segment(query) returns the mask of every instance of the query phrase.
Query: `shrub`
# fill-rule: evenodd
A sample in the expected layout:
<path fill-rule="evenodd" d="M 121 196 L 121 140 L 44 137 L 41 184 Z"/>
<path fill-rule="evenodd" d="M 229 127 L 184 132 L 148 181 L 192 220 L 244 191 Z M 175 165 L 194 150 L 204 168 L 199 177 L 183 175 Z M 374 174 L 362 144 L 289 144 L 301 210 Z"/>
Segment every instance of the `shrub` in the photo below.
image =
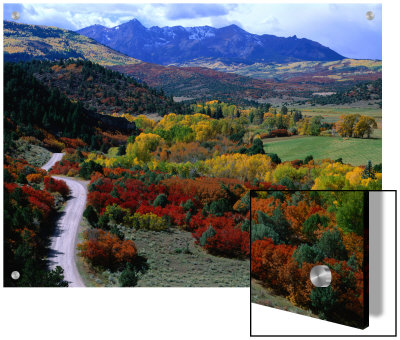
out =
<path fill-rule="evenodd" d="M 98 217 L 97 213 L 93 207 L 92 205 L 88 205 L 85 210 L 83 214 L 83 215 L 88 221 L 92 226 L 96 226 L 96 225 L 98 221 Z"/>
<path fill-rule="evenodd" d="M 73 171 L 76 173 L 78 173 L 80 169 L 79 167 L 79 163 L 66 160 L 62 160 L 54 164 L 49 173 L 51 174 L 55 174 L 68 175 L 69 171 Z"/>
<path fill-rule="evenodd" d="M 132 263 L 135 261 L 137 254 L 136 244 L 130 240 L 121 240 L 115 235 L 100 229 L 90 229 L 83 232 L 84 242 L 77 245 L 80 252 L 79 255 L 90 261 L 93 265 L 114 270 L 126 265 L 126 263 Z"/>
<path fill-rule="evenodd" d="M 313 161 L 313 156 L 312 155 L 308 155 L 304 160 L 304 164 L 308 164 L 312 159 Z"/>
<path fill-rule="evenodd" d="M 217 216 L 223 216 L 225 212 L 231 211 L 231 206 L 228 200 L 224 199 L 220 199 L 216 201 L 214 201 L 204 206 L 204 210 L 209 214 L 211 214 Z"/>
<path fill-rule="evenodd" d="M 231 213 L 225 213 L 225 216 L 219 217 L 210 215 L 205 220 L 200 212 L 193 216 L 189 227 L 194 230 L 193 235 L 199 244 L 204 244 L 204 248 L 212 254 L 221 255 L 229 257 L 243 257 L 248 256 L 250 248 L 249 237 L 249 233 L 241 230 L 239 226 L 244 219 L 242 215 L 234 215 Z M 216 235 L 211 236 L 212 232 L 211 230 L 204 234 L 210 227 L 211 225 Z"/>
<path fill-rule="evenodd" d="M 332 258 L 338 260 L 347 260 L 348 258 L 347 251 L 345 247 L 340 233 L 338 229 L 334 229 L 332 230 L 328 230 L 324 232 L 318 241 L 315 246 L 319 254 L 318 260 L 322 260 L 325 258 Z"/>
<path fill-rule="evenodd" d="M 129 213 L 128 209 L 124 209 L 118 205 L 117 204 L 113 204 L 107 206 L 103 215 L 108 216 L 109 221 L 112 225 L 121 224 L 123 223 L 124 219 Z"/>
<path fill-rule="evenodd" d="M 251 238 L 251 242 L 253 242 L 257 240 L 262 240 L 266 238 L 272 239 L 271 240 L 275 243 L 279 243 L 280 241 L 279 235 L 270 227 L 266 225 L 262 224 L 256 224 L 252 226 Z"/>
<path fill-rule="evenodd" d="M 327 216 L 321 215 L 317 213 L 316 213 L 312 215 L 303 223 L 302 228 L 302 233 L 308 237 L 311 241 L 315 241 L 315 234 L 314 236 L 315 231 L 321 227 L 321 226 L 325 227 L 329 226 L 328 225 L 329 220 Z"/>
<path fill-rule="evenodd" d="M 190 199 L 186 201 L 183 205 L 183 206 L 186 211 L 190 211 L 190 212 L 194 211 L 195 207 L 195 206 L 192 200 Z"/>
<path fill-rule="evenodd" d="M 50 192 L 58 192 L 65 198 L 70 195 L 70 190 L 65 181 L 61 180 L 58 180 L 48 176 L 47 175 L 44 179 L 45 189 Z"/>
<path fill-rule="evenodd" d="M 342 238 L 338 229 L 334 229 L 325 231 L 317 242 L 312 246 L 305 244 L 301 244 L 296 250 L 293 255 L 293 258 L 297 261 L 300 266 L 304 263 L 315 263 L 323 260 L 327 258 L 331 258 L 337 260 L 347 260 L 348 258 L 347 251 L 344 245 Z"/>
<path fill-rule="evenodd" d="M 247 148 L 246 154 L 251 155 L 261 154 L 265 154 L 263 143 L 260 138 L 256 138 L 253 142 L 253 144 L 248 150 Z"/>
<path fill-rule="evenodd" d="M 327 318 L 333 309 L 336 304 L 337 299 L 336 295 L 331 286 L 326 287 L 315 287 L 312 291 L 310 297 L 313 308 L 315 312 L 317 312 L 320 318 L 325 319 Z"/>
<path fill-rule="evenodd" d="M 36 173 L 34 174 L 30 174 L 26 176 L 27 181 L 31 183 L 35 183 L 38 184 L 42 182 L 43 180 L 43 175 L 41 174 Z"/>
<path fill-rule="evenodd" d="M 125 224 L 136 229 L 144 229 L 148 230 L 161 231 L 167 229 L 169 225 L 165 218 L 160 217 L 152 213 L 142 214 L 137 213 L 125 216 L 124 221 Z"/>
<path fill-rule="evenodd" d="M 22 184 L 26 184 L 28 183 L 27 180 L 26 175 L 22 172 L 21 171 L 18 175 L 17 180 L 18 183 Z"/>
<path fill-rule="evenodd" d="M 67 173 L 67 176 L 71 177 L 75 177 L 79 175 L 79 170 L 77 169 L 69 169 Z"/>
<path fill-rule="evenodd" d="M 125 236 L 125 234 L 121 231 L 119 227 L 115 225 L 112 225 L 110 229 L 110 233 L 111 233 L 117 236 L 120 240 L 124 240 Z"/>
<path fill-rule="evenodd" d="M 293 257 L 299 265 L 300 267 L 305 263 L 314 263 L 316 258 L 318 257 L 318 253 L 315 247 L 311 246 L 307 244 L 300 244 L 295 250 L 293 254 Z"/>
<path fill-rule="evenodd" d="M 233 207 L 234 209 L 240 213 L 245 213 L 249 211 L 250 207 L 250 191 L 247 191 L 245 195 L 242 196 L 240 200 L 237 201 Z"/>
<path fill-rule="evenodd" d="M 203 247 L 206 245 L 208 239 L 213 237 L 216 234 L 214 229 L 213 229 L 211 225 L 210 225 L 206 231 L 202 234 L 199 240 L 200 245 Z"/>
<path fill-rule="evenodd" d="M 290 190 L 296 189 L 295 188 L 295 186 L 292 180 L 288 177 L 285 177 L 280 180 L 279 184 L 284 186 Z"/>
<path fill-rule="evenodd" d="M 119 283 L 121 287 L 133 287 L 137 285 L 137 283 L 138 279 L 136 270 L 133 267 L 129 262 L 121 273 L 119 279 Z"/>
<path fill-rule="evenodd" d="M 275 129 L 270 132 L 269 137 L 282 137 L 289 136 L 288 130 L 286 129 Z"/>
<path fill-rule="evenodd" d="M 160 206 L 164 208 L 168 203 L 168 199 L 166 195 L 162 193 L 156 197 L 156 198 L 153 203 L 153 206 L 158 207 L 156 206 Z"/>
<path fill-rule="evenodd" d="M 267 214 L 261 211 L 257 211 L 258 220 L 259 224 L 255 225 L 252 231 L 252 235 L 251 241 L 260 240 L 264 238 L 271 238 L 275 244 L 287 243 L 291 232 L 291 228 L 284 215 L 282 211 L 280 206 L 278 205 L 273 212 L 272 216 L 268 216 Z"/>
<path fill-rule="evenodd" d="M 266 155 L 270 157 L 272 162 L 276 164 L 280 164 L 281 163 L 281 159 L 279 157 L 276 153 L 266 153 L 268 154 Z"/>
<path fill-rule="evenodd" d="M 92 160 L 88 161 L 90 162 L 84 162 L 79 171 L 79 175 L 85 179 L 88 180 L 93 172 L 98 172 L 103 173 L 103 169 L 101 165 L 97 163 Z"/>

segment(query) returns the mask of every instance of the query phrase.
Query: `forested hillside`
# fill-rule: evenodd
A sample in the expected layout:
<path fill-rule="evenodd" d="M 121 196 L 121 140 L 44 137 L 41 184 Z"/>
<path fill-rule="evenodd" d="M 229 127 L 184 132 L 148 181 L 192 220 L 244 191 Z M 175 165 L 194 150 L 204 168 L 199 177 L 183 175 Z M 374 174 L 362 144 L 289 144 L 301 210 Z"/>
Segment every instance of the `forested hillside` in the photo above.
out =
<path fill-rule="evenodd" d="M 183 113 L 185 107 L 181 104 L 174 102 L 171 97 L 165 95 L 162 90 L 157 90 L 146 85 L 138 82 L 134 78 L 106 68 L 100 65 L 87 60 L 79 60 L 70 59 L 68 60 L 55 62 L 43 61 L 42 62 L 34 61 L 24 66 L 39 80 L 50 87 L 58 89 L 71 100 L 81 102 L 85 107 L 90 109 L 99 113 L 111 114 L 115 112 L 121 112 L 135 115 L 145 113 L 157 113 L 163 115 L 169 112 Z"/>
<path fill-rule="evenodd" d="M 151 86 L 161 88 L 167 93 L 177 96 L 206 99 L 218 99 L 242 104 L 244 99 L 256 99 L 267 95 L 274 96 L 278 95 L 275 90 L 275 86 L 281 87 L 272 81 L 268 81 L 253 79 L 230 73 L 219 72 L 214 70 L 198 67 L 192 67 L 182 68 L 174 66 L 163 66 L 155 64 L 146 63 L 142 63 L 137 65 L 119 65 L 111 67 L 112 69 L 135 77 L 144 81 Z"/>
<path fill-rule="evenodd" d="M 382 78 L 376 79 L 378 80 L 358 84 L 354 86 L 347 90 L 341 90 L 334 94 L 323 96 L 319 95 L 315 95 L 309 102 L 316 104 L 324 105 L 331 104 L 346 104 L 355 102 L 360 101 L 373 101 L 378 102 L 381 106 L 382 96 Z"/>
<path fill-rule="evenodd" d="M 98 148 L 105 143 L 100 133 L 110 131 L 114 134 L 122 132 L 129 135 L 139 133 L 135 124 L 122 118 L 104 116 L 85 108 L 80 101 L 73 102 L 64 95 L 55 87 L 50 88 L 35 78 L 29 70 L 32 64 L 24 64 L 6 63 L 4 71 L 4 95 L 6 99 L 4 109 L 4 150 L 6 154 L 13 147 L 14 141 L 23 136 L 29 136 L 37 139 L 53 150 L 60 150 L 66 145 L 60 144 L 60 138 L 78 138 L 94 149 Z"/>
<path fill-rule="evenodd" d="M 335 83 L 339 87 L 343 83 L 369 81 L 382 77 L 382 61 L 378 60 L 372 60 L 344 59 L 333 61 L 305 61 L 282 63 L 263 63 L 259 62 L 255 63 L 239 61 L 233 62 L 231 60 L 222 58 L 199 58 L 183 63 L 176 63 L 175 66 L 194 67 L 206 67 L 218 71 L 234 73 L 245 76 L 257 79 L 273 79 L 281 81 L 285 81 L 315 83 Z"/>
<path fill-rule="evenodd" d="M 70 58 L 82 58 L 89 59 L 100 64 L 105 65 L 134 64 L 140 61 L 113 50 L 93 40 L 75 32 L 55 27 L 36 25 L 30 25 L 8 21 L 4 21 L 4 61 L 28 61 L 33 59 L 48 60 L 54 60 Z"/>

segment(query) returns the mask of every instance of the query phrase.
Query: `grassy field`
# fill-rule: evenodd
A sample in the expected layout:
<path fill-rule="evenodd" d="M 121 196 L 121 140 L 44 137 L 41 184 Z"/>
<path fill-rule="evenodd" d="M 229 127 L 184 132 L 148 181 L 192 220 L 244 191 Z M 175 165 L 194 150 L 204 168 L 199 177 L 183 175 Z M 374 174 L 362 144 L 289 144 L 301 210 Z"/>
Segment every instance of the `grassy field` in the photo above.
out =
<path fill-rule="evenodd" d="M 40 146 L 28 143 L 28 142 L 21 139 L 16 142 L 16 147 L 13 153 L 12 152 L 12 157 L 16 159 L 21 158 L 27 160 L 31 164 L 35 166 L 40 167 L 46 163 L 51 157 L 51 152 L 44 148 Z"/>
<path fill-rule="evenodd" d="M 310 116 L 315 116 L 320 115 L 324 118 L 324 122 L 332 123 L 339 120 L 340 115 L 345 114 L 357 114 L 369 116 L 375 118 L 378 124 L 378 126 L 381 130 L 382 114 L 382 109 L 378 108 L 368 107 L 363 108 L 357 107 L 345 107 L 347 106 L 340 107 L 318 106 L 314 107 L 309 107 L 303 108 L 305 107 L 299 107 L 299 110 L 301 110 L 303 115 Z"/>
<path fill-rule="evenodd" d="M 147 258 L 150 267 L 148 271 L 138 279 L 138 287 L 249 287 L 249 278 L 250 264 L 248 260 L 240 260 L 210 255 L 199 246 L 194 244 L 194 240 L 191 233 L 175 228 L 168 229 L 170 230 L 160 232 L 145 230 L 140 230 L 132 233 L 132 238 L 138 247 L 139 253 Z"/>
<path fill-rule="evenodd" d="M 291 312 L 312 317 L 319 318 L 310 311 L 302 309 L 294 305 L 287 299 L 281 296 L 275 295 L 272 290 L 261 285 L 262 284 L 258 281 L 252 278 L 251 283 L 251 302 Z"/>
<path fill-rule="evenodd" d="M 139 255 L 145 257 L 149 266 L 148 270 L 143 274 L 139 274 L 138 287 L 248 287 L 250 265 L 249 260 L 233 259 L 210 255 L 199 246 L 195 244 L 191 233 L 175 228 L 160 232 L 145 230 L 135 231 L 129 228 L 121 227 L 126 239 L 132 239 L 137 246 Z M 84 282 L 87 287 L 118 287 L 120 273 L 93 267 L 80 256 L 76 256 L 78 270 Z M 83 216 L 81 223 L 81 231 L 78 236 L 78 242 L 83 242 L 82 231 L 92 228 Z"/>
<path fill-rule="evenodd" d="M 317 106 L 299 107 L 298 109 L 302 111 L 303 114 L 310 115 L 326 114 L 327 115 L 336 115 L 340 116 L 342 114 L 357 114 L 371 116 L 375 118 L 382 118 L 382 109 L 373 107 L 362 107 L 340 106 L 331 106 L 325 105 L 327 106 Z"/>
<path fill-rule="evenodd" d="M 273 140 L 264 139 L 264 148 L 267 153 L 276 153 L 284 161 L 298 159 L 303 159 L 310 154 L 316 159 L 322 159 L 329 158 L 334 160 L 342 157 L 344 163 L 348 163 L 354 165 L 365 165 L 370 159 L 374 165 L 382 162 L 382 139 L 361 139 L 351 138 L 345 139 L 340 137 L 305 136 L 291 139 L 280 140 L 278 137 Z"/>

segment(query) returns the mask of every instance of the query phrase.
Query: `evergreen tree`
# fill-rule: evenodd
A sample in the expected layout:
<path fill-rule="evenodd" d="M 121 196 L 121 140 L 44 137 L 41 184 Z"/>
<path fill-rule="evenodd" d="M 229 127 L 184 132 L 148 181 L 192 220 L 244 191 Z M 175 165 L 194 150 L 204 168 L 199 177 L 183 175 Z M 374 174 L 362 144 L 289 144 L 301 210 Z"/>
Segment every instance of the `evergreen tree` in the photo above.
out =
<path fill-rule="evenodd" d="M 206 231 L 202 234 L 199 240 L 200 245 L 203 247 L 206 245 L 208 239 L 213 237 L 216 234 L 215 231 L 211 225 L 210 225 Z"/>
<path fill-rule="evenodd" d="M 372 163 L 369 159 L 368 163 L 362 173 L 362 178 L 365 179 L 371 178 L 372 179 L 376 179 L 375 172 L 372 165 Z"/>
<path fill-rule="evenodd" d="M 126 267 L 121 273 L 119 278 L 119 282 L 121 287 L 133 287 L 137 285 L 138 278 L 137 273 L 133 265 L 129 263 L 127 263 Z"/>
<path fill-rule="evenodd" d="M 153 206 L 158 207 L 156 206 L 160 206 L 164 208 L 168 203 L 168 199 L 166 195 L 163 193 L 157 196 L 153 203 Z"/>
<path fill-rule="evenodd" d="M 92 205 L 88 205 L 83 214 L 83 215 L 88 221 L 92 226 L 96 226 L 96 225 L 98 221 L 98 216 L 96 211 L 93 207 Z"/>
<path fill-rule="evenodd" d="M 254 119 L 255 116 L 253 111 L 251 111 L 249 115 L 249 122 L 252 123 L 253 123 Z"/>

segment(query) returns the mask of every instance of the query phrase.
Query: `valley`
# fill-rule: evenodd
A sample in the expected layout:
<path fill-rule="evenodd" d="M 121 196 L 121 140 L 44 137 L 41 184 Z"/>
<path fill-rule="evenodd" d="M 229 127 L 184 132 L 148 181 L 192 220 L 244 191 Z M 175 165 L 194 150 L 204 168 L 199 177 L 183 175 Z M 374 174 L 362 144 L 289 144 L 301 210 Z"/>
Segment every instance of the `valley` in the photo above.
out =
<path fill-rule="evenodd" d="M 114 27 L 92 26 L 75 31 L 53 27 L 4 21 L 4 152 L 5 286 L 64 287 L 68 286 L 125 287 L 244 287 L 249 285 L 250 247 L 250 191 L 258 189 L 283 190 L 377 190 L 382 188 L 382 61 L 346 58 L 329 48 L 309 39 L 250 34 L 234 24 L 222 28 L 204 27 L 144 27 L 137 19 Z M 290 310 L 298 309 L 257 285 L 258 295 L 276 305 L 282 304 Z M 9 273 L 14 270 L 22 272 L 21 280 L 12 280 Z M 294 199 L 292 209 L 298 209 Z"/>

